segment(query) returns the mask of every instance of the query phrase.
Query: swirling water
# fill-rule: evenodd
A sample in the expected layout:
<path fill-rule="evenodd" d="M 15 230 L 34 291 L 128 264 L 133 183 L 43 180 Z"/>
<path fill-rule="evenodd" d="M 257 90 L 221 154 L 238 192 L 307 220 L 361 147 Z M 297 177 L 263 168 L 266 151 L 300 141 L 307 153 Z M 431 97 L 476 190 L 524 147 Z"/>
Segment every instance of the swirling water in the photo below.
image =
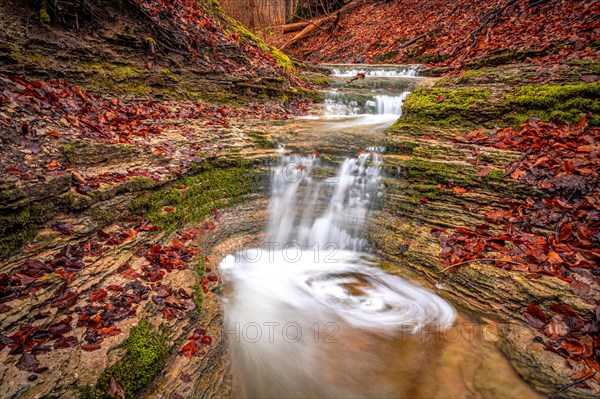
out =
<path fill-rule="evenodd" d="M 262 247 L 244 250 L 225 258 L 219 266 L 229 290 L 224 299 L 226 328 L 236 397 L 395 397 L 417 394 L 415 376 L 433 360 L 425 354 L 434 350 L 438 344 L 422 335 L 443 332 L 452 325 L 456 317 L 456 310 L 439 296 L 377 267 L 377 259 L 369 254 L 364 228 L 370 211 L 378 205 L 384 193 L 381 148 L 373 147 L 343 161 L 334 169 L 315 154 L 305 156 L 286 153 L 281 147 L 279 162 L 271 171 L 271 198 L 269 204 L 269 222 Z M 397 98 L 380 106 L 368 104 L 378 112 L 388 112 L 397 119 L 405 93 L 398 93 Z M 404 381 L 389 375 L 402 374 Z M 379 372 L 383 368 L 392 372 Z"/>

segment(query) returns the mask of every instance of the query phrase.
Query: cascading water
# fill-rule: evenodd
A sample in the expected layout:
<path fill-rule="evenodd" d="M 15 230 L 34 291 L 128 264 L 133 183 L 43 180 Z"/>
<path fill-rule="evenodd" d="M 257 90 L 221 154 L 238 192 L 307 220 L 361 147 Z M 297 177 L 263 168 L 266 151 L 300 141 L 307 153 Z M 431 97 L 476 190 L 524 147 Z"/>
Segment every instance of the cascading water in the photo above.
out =
<path fill-rule="evenodd" d="M 403 69 L 366 69 L 361 70 L 355 69 L 348 69 L 332 68 L 332 75 L 338 77 L 351 77 L 355 76 L 360 73 L 364 73 L 368 77 L 412 77 L 417 76 L 420 66 L 410 66 Z"/>
<path fill-rule="evenodd" d="M 325 100 L 326 106 L 326 114 L 339 116 L 346 115 L 377 115 L 382 116 L 387 119 L 394 120 L 398 118 L 401 112 L 402 105 L 411 91 L 405 91 L 397 95 L 392 95 L 378 94 L 366 99 L 361 103 L 356 99 L 349 95 L 334 89 L 330 92 Z"/>
<path fill-rule="evenodd" d="M 419 395 L 424 371 L 434 359 L 431 355 L 441 344 L 430 335 L 438 334 L 452 325 L 456 316 L 454 309 L 440 297 L 401 278 L 386 273 L 376 266 L 377 259 L 366 253 L 368 244 L 364 236 L 364 226 L 370 210 L 377 205 L 383 193 L 381 148 L 371 147 L 357 156 L 345 159 L 335 170 L 317 156 L 286 155 L 281 147 L 279 163 L 271 170 L 272 191 L 269 206 L 269 221 L 264 244 L 261 248 L 243 250 L 224 259 L 220 267 L 229 292 L 224 299 L 226 330 L 230 351 L 235 393 L 239 397 L 283 398 L 288 397 L 391 397 Z M 367 105 L 382 113 L 389 112 L 398 117 L 405 94 L 401 93 L 398 101 L 387 99 Z"/>

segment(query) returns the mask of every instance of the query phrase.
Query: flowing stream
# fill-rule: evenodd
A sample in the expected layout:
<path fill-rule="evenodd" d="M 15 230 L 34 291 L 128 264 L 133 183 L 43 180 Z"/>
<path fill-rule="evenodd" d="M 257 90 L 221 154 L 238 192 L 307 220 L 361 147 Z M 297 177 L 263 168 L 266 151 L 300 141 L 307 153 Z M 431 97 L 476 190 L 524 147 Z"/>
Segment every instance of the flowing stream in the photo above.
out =
<path fill-rule="evenodd" d="M 301 122 L 304 130 L 296 128 L 286 147 L 279 148 L 279 161 L 271 170 L 271 196 L 268 209 L 269 219 L 263 244 L 257 248 L 248 248 L 226 257 L 220 266 L 227 289 L 224 301 L 226 330 L 236 397 L 282 398 L 397 397 L 429 397 L 445 392 L 436 381 L 440 374 L 431 372 L 447 340 L 441 339 L 454 325 L 458 315 L 453 307 L 435 293 L 383 271 L 378 265 L 378 259 L 370 255 L 364 229 L 370 211 L 379 206 L 384 192 L 382 169 L 382 148 L 366 145 L 380 141 L 382 131 L 399 117 L 402 103 L 415 83 L 416 68 L 389 70 L 368 69 L 366 78 L 345 86 L 346 79 L 357 74 L 357 70 L 337 68 L 333 74 L 338 76 L 321 113 Z M 326 149 L 322 155 L 312 150 L 297 136 L 308 137 L 307 141 Z"/>

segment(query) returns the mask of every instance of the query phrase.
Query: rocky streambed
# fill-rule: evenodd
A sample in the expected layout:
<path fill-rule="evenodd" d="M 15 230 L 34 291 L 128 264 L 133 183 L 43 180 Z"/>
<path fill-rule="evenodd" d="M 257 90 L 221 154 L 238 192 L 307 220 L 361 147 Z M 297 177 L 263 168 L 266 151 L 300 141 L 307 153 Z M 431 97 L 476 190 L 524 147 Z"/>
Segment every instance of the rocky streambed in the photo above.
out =
<path fill-rule="evenodd" d="M 142 149 L 73 141 L 61 153 L 78 166 L 47 181 L 4 188 L 2 212 L 14 221 L 35 218 L 27 231 L 27 247 L 1 262 L 0 271 L 24 288 L 2 310 L 2 367 L 2 397 L 105 397 L 113 379 L 125 390 L 127 397 L 230 397 L 232 388 L 220 296 L 225 294 L 217 266 L 226 255 L 258 244 L 264 237 L 269 190 L 268 172 L 280 144 L 298 154 L 318 153 L 323 162 L 333 165 L 370 147 L 384 147 L 383 160 L 385 196 L 370 214 L 364 236 L 383 269 L 436 292 L 461 312 L 455 328 L 443 338 L 448 341 L 427 370 L 423 391 L 432 396 L 481 397 L 537 397 L 554 393 L 571 382 L 572 368 L 564 358 L 544 349 L 543 334 L 523 321 L 523 312 L 528 305 L 561 302 L 582 313 L 594 311 L 598 297 L 575 295 L 568 283 L 549 275 L 531 279 L 521 272 L 503 270 L 486 262 L 469 262 L 450 272 L 439 264 L 442 248 L 435 229 L 475 228 L 486 222 L 485 211 L 505 207 L 504 198 L 527 198 L 540 192 L 505 175 L 506 164 L 520 160 L 521 153 L 451 141 L 479 124 L 493 127 L 524 111 L 513 104 L 507 113 L 503 100 L 516 83 L 532 77 L 530 66 L 484 70 L 440 80 L 419 77 L 404 83 L 409 91 L 400 120 L 389 128 L 394 119 L 354 123 L 364 112 L 323 119 L 323 109 L 315 106 L 312 118 L 277 121 L 240 120 L 227 127 L 195 127 L 183 119 Z M 176 161 L 188 161 L 189 142 L 206 142 L 207 146 L 191 166 L 181 179 L 162 171 Z M 77 189 L 82 183 L 120 168 L 123 175 L 142 167 L 147 172 L 133 177 L 100 182 L 99 188 L 83 194 Z M 594 397 L 595 380 L 586 380 L 593 389 L 567 388 L 558 394 L 567 397 Z M 368 103 L 351 91 L 341 105 L 371 107 Z M 573 82 L 587 73 L 586 66 L 569 68 Z M 120 319 L 108 312 L 120 307 L 136 313 Z M 481 160 L 492 170 L 482 178 L 473 160 Z M 377 90 L 387 90 L 398 83 L 379 77 Z M 26 278 L 37 270 L 50 267 L 54 273 L 39 273 L 34 285 Z M 330 80 L 329 85 L 343 88 L 346 77 Z M 54 336 L 39 347 L 40 331 Z M 101 315 L 95 324 L 86 321 L 86 311 L 91 318 Z M 35 361 L 26 355 L 35 348 Z M 70 279 L 68 292 L 63 282 Z M 394 377 L 394 367 L 386 375 Z"/>

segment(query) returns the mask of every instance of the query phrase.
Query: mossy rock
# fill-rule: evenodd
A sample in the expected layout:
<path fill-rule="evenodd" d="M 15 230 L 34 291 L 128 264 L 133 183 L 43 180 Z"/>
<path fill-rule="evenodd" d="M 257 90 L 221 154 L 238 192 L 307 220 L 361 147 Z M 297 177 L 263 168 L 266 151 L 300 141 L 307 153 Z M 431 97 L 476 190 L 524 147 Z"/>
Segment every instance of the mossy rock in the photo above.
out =
<path fill-rule="evenodd" d="M 111 377 L 124 389 L 125 399 L 132 399 L 152 381 L 162 368 L 169 349 L 163 334 L 159 332 L 153 324 L 146 320 L 141 320 L 138 325 L 132 328 L 129 336 L 121 345 L 125 353 L 118 359 L 116 363 L 103 371 L 95 386 L 82 389 L 81 394 L 81 399 L 106 399 L 111 398 L 109 393 Z"/>
<path fill-rule="evenodd" d="M 395 125 L 391 126 L 392 130 L 403 125 L 449 127 L 454 127 L 468 129 L 490 121 L 500 113 L 491 100 L 491 91 L 487 89 L 473 88 L 462 88 L 456 89 L 433 87 L 415 89 L 408 97 L 402 108 L 402 116 Z"/>
<path fill-rule="evenodd" d="M 509 109 L 516 109 L 514 113 L 504 119 L 514 125 L 522 123 L 530 116 L 534 116 L 546 120 L 557 117 L 565 122 L 573 123 L 579 119 L 585 114 L 589 113 L 600 115 L 600 83 L 571 83 L 563 85 L 548 84 L 544 85 L 527 85 L 516 88 L 509 92 L 503 99 Z M 595 116 L 587 121 L 590 125 L 597 126 L 600 122 L 599 116 Z"/>
<path fill-rule="evenodd" d="M 246 162 L 226 160 L 226 164 L 220 164 L 216 161 L 211 165 L 206 160 L 197 167 L 197 175 L 187 177 L 169 187 L 162 187 L 157 190 L 147 191 L 130 202 L 129 207 L 130 214 L 142 216 L 161 228 L 161 231 L 172 231 L 182 227 L 184 222 L 199 222 L 212 213 L 212 209 L 220 209 L 229 207 L 241 202 L 250 194 L 258 190 L 259 173 L 253 169 L 251 164 Z M 165 212 L 164 208 L 175 208 L 169 212 Z M 234 166 L 229 164 L 238 163 Z"/>
<path fill-rule="evenodd" d="M 25 245 L 33 240 L 39 227 L 51 217 L 55 212 L 52 206 L 48 203 L 37 202 L 28 205 L 14 212 L 0 216 L 0 259 L 7 258 L 21 249 Z"/>

